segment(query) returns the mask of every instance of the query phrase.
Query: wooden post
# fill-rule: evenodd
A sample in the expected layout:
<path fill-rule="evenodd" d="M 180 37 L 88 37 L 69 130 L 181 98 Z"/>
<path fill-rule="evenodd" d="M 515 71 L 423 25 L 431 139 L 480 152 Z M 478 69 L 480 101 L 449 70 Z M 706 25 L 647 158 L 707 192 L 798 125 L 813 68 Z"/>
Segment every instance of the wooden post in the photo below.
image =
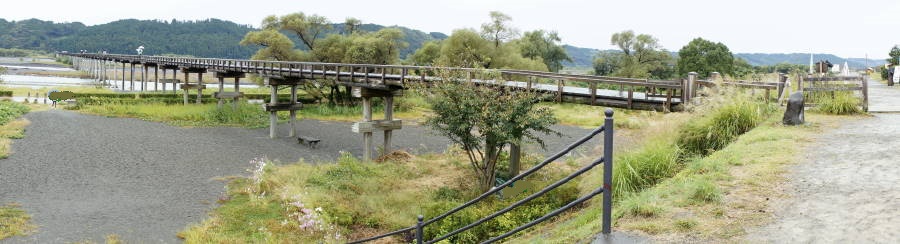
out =
<path fill-rule="evenodd" d="M 163 68 L 163 78 L 165 79 L 167 76 L 167 69 Z M 167 89 L 166 87 L 166 83 L 163 83 L 162 86 L 163 93 L 165 93 Z"/>
<path fill-rule="evenodd" d="M 521 155 L 521 148 L 520 144 L 521 142 L 521 138 L 519 138 L 520 143 L 510 143 L 509 161 L 509 168 L 508 175 L 510 178 L 515 176 L 519 174 L 520 169 Z"/>
<path fill-rule="evenodd" d="M 130 83 L 130 90 L 133 91 L 134 91 L 134 72 L 135 74 L 134 67 L 134 63 L 131 63 L 131 70 L 130 74 L 131 74 L 129 79 Z"/>
<path fill-rule="evenodd" d="M 122 64 L 122 83 L 121 88 L 124 92 L 125 89 L 125 85 L 126 77 L 126 66 L 124 62 Z"/>
<path fill-rule="evenodd" d="M 863 104 L 863 108 L 864 112 L 868 112 L 868 106 L 869 102 L 868 95 L 868 87 L 866 79 L 864 77 L 860 77 L 861 84 L 862 84 Z"/>
<path fill-rule="evenodd" d="M 202 77 L 203 72 L 198 72 L 198 83 L 197 92 L 198 90 L 197 99 L 197 104 L 202 104 L 202 96 L 203 96 L 202 92 L 204 87 Z"/>
<path fill-rule="evenodd" d="M 591 98 L 590 105 L 593 106 L 594 106 L 596 101 L 596 96 L 597 86 L 596 82 L 592 82 L 591 81 L 589 90 L 591 94 L 590 95 L 590 100 Z"/>
<path fill-rule="evenodd" d="M 695 86 L 697 80 L 698 74 L 697 72 L 689 72 L 688 75 L 687 85 L 686 89 L 686 93 L 687 101 L 683 102 L 688 102 L 693 99 L 694 96 L 696 95 Z"/>
<path fill-rule="evenodd" d="M 363 132 L 364 145 L 363 156 L 363 161 L 370 161 L 372 144 L 372 140 L 373 132 Z M 363 112 L 362 110 L 363 116 L 363 122 L 372 122 L 372 115 L 371 98 L 366 96 L 362 97 Z"/>
<path fill-rule="evenodd" d="M 183 91 L 183 99 L 184 105 L 187 105 L 189 101 L 188 100 L 188 89 L 182 89 Z M 183 72 L 184 76 L 184 79 L 182 87 L 185 85 L 187 85 L 189 81 L 189 73 L 187 72 Z"/>
<path fill-rule="evenodd" d="M 275 138 L 276 136 L 277 115 L 277 111 L 273 110 L 274 111 L 270 111 L 270 138 Z M 270 100 L 270 105 L 274 107 L 277 103 L 277 85 L 271 85 Z M 271 78 L 267 78 L 265 79 L 269 79 Z"/>
<path fill-rule="evenodd" d="M 384 119 L 389 122 L 393 120 L 393 96 L 388 96 L 384 98 L 385 105 L 384 112 Z M 382 156 L 388 155 L 391 151 L 392 130 L 384 130 L 384 137 L 383 152 Z"/>
<path fill-rule="evenodd" d="M 177 94 L 177 85 L 178 87 L 177 78 L 177 68 L 173 68 L 173 83 L 172 81 L 173 86 L 172 88 L 173 94 Z"/>
<path fill-rule="evenodd" d="M 143 67 L 143 71 L 141 75 L 141 90 L 142 92 L 146 90 L 147 85 L 147 77 L 149 77 L 147 73 L 148 73 L 148 67 L 144 64 L 140 65 Z"/>
<path fill-rule="evenodd" d="M 296 136 L 296 110 L 292 109 L 290 111 L 289 109 L 290 117 L 290 126 L 289 137 L 293 137 Z M 297 86 L 294 82 L 294 85 L 291 85 L 291 94 L 290 99 L 292 100 L 288 103 L 292 105 L 296 103 L 297 95 Z"/>
<path fill-rule="evenodd" d="M 239 77 L 235 77 L 234 83 L 234 87 L 235 93 L 240 93 L 239 86 Z M 232 99 L 233 105 L 232 103 L 233 110 L 235 110 L 236 111 L 238 107 L 238 97 L 233 97 Z"/>
<path fill-rule="evenodd" d="M 529 79 L 526 85 L 526 89 L 529 91 L 533 90 L 532 89 L 532 87 L 535 77 L 531 76 L 529 76 Z"/>
<path fill-rule="evenodd" d="M 220 76 L 218 79 L 219 83 L 218 90 L 217 104 L 217 108 L 220 109 L 222 108 L 224 102 L 221 97 L 224 91 L 224 78 Z"/>
<path fill-rule="evenodd" d="M 157 66 L 154 66 L 154 91 L 158 91 L 159 79 L 158 74 L 159 76 L 159 68 L 157 63 Z"/>
<path fill-rule="evenodd" d="M 563 92 L 563 80 L 559 79 L 561 80 L 558 80 L 558 87 L 557 102 L 560 103 L 562 102 Z"/>

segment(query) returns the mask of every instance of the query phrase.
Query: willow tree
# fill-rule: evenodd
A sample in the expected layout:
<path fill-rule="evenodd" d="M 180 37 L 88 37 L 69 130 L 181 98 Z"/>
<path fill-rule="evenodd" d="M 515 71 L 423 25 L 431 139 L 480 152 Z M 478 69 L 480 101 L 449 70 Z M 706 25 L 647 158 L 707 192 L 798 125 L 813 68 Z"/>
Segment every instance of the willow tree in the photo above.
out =
<path fill-rule="evenodd" d="M 536 30 L 535 31 L 525 32 L 521 39 L 517 41 L 523 57 L 542 61 L 551 72 L 556 72 L 562 69 L 563 65 L 562 64 L 563 61 L 572 61 L 564 48 L 559 43 L 561 40 L 556 31 Z"/>

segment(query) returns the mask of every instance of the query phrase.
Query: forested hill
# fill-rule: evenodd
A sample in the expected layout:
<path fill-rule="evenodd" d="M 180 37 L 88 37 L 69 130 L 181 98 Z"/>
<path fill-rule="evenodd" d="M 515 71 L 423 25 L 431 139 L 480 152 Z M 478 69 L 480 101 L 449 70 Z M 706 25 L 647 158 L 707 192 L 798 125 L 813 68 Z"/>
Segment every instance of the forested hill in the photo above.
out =
<path fill-rule="evenodd" d="M 8 21 L 0 18 L 0 48 L 14 48 L 51 51 L 68 51 L 87 50 L 93 52 L 104 50 L 114 53 L 133 53 L 136 48 L 141 45 L 145 46 L 145 55 L 173 54 L 215 58 L 248 58 L 259 48 L 252 46 L 240 46 L 239 43 L 246 33 L 255 29 L 251 26 L 237 24 L 233 22 L 215 19 L 195 21 L 163 20 L 141 20 L 129 19 L 91 26 L 86 26 L 80 22 L 66 23 L 58 23 L 33 19 L 18 21 Z M 809 54 L 780 54 L 738 53 L 737 56 L 743 58 L 753 65 L 772 65 L 785 62 L 796 64 L 809 64 Z M 404 31 L 406 41 L 409 45 L 401 50 L 400 57 L 404 58 L 430 40 L 441 40 L 447 38 L 447 34 L 436 32 L 428 33 L 403 27 L 393 26 Z M 564 62 L 565 66 L 591 67 L 594 56 L 601 50 L 564 45 L 565 49 L 572 58 L 572 62 Z M 864 59 L 846 59 L 828 54 L 815 54 L 816 61 L 823 59 L 842 65 L 845 60 L 853 67 L 861 67 L 866 64 Z M 375 24 L 365 24 L 359 27 L 364 31 L 374 32 L 386 27 Z M 342 33 L 343 24 L 334 24 L 330 33 Z M 294 34 L 284 33 L 293 39 L 298 48 L 304 48 Z M 869 66 L 883 64 L 885 60 L 869 60 Z M 603 52 L 615 52 L 615 50 L 603 50 Z"/>
<path fill-rule="evenodd" d="M 87 26 L 79 22 L 69 23 L 58 23 L 33 19 L 18 21 L 7 21 L 0 18 L 0 48 L 14 48 L 51 51 L 68 51 L 87 50 L 93 52 L 105 50 L 111 53 L 133 53 L 138 46 L 145 45 L 145 54 L 155 55 L 164 54 L 190 55 L 200 57 L 225 58 L 248 58 L 259 48 L 251 46 L 240 46 L 239 43 L 246 33 L 255 29 L 250 26 L 237 24 L 229 21 L 214 19 L 197 21 L 161 20 L 138 20 L 132 19 L 120 20 L 101 25 Z M 403 31 L 409 46 L 401 51 L 401 58 L 413 52 L 426 41 L 447 38 L 445 34 L 436 32 L 428 33 L 403 27 L 396 27 Z M 366 31 L 376 31 L 386 27 L 374 24 L 363 24 L 360 29 Z M 334 24 L 331 33 L 338 33 L 343 29 L 343 24 Z M 300 42 L 295 35 L 287 33 L 301 49 Z"/>

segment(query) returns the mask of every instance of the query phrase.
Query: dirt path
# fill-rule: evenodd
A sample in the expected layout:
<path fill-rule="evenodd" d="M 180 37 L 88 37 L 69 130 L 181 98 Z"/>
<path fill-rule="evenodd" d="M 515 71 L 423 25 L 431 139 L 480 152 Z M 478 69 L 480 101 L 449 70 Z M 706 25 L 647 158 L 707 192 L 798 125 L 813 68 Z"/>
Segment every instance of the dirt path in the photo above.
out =
<path fill-rule="evenodd" d="M 792 243 L 900 243 L 900 138 L 900 113 L 877 113 L 874 117 L 847 123 L 823 135 L 804 152 L 806 160 L 791 168 L 787 176 L 790 180 L 786 186 L 790 198 L 776 201 L 773 205 L 775 222 L 751 233 L 747 238 L 753 242 Z M 872 107 L 887 112 L 900 96 L 900 87 L 889 87 L 870 81 L 872 96 Z"/>

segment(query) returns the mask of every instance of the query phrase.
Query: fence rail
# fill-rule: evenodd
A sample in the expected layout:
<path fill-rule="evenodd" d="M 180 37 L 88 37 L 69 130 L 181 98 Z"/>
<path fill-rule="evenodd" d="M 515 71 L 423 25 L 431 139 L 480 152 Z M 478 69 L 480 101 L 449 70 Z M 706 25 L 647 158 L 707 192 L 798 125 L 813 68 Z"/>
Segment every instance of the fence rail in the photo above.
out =
<path fill-rule="evenodd" d="M 611 232 L 612 195 L 613 147 L 613 112 L 610 108 L 605 111 L 604 124 L 528 170 L 512 178 L 506 182 L 492 189 L 469 201 L 430 219 L 426 220 L 420 215 L 415 226 L 404 228 L 383 234 L 350 242 L 351 243 L 363 243 L 413 231 L 416 243 L 433 243 L 441 241 L 475 227 L 531 201 L 589 171 L 599 164 L 603 164 L 603 185 L 592 192 L 573 201 L 564 206 L 530 222 L 516 228 L 502 235 L 493 237 L 483 243 L 490 243 L 500 240 L 542 222 L 586 201 L 599 194 L 603 194 L 603 200 L 602 226 L 601 233 L 607 234 Z M 473 205 L 494 194 L 517 181 L 534 173 L 588 141 L 601 132 L 604 133 L 603 147 L 604 151 L 603 156 L 586 166 L 531 195 L 465 226 L 451 231 L 441 236 L 431 240 L 424 240 L 424 234 L 427 226 Z"/>
<path fill-rule="evenodd" d="M 855 94 L 859 90 L 860 105 L 864 111 L 868 111 L 869 96 L 868 91 L 868 84 L 864 76 L 846 76 L 826 77 L 808 76 L 806 77 L 800 77 L 798 87 L 811 102 L 805 103 L 808 105 L 814 105 L 818 102 L 815 100 L 817 95 L 821 95 L 826 92 L 825 96 L 835 97 L 835 92 L 851 92 Z"/>

